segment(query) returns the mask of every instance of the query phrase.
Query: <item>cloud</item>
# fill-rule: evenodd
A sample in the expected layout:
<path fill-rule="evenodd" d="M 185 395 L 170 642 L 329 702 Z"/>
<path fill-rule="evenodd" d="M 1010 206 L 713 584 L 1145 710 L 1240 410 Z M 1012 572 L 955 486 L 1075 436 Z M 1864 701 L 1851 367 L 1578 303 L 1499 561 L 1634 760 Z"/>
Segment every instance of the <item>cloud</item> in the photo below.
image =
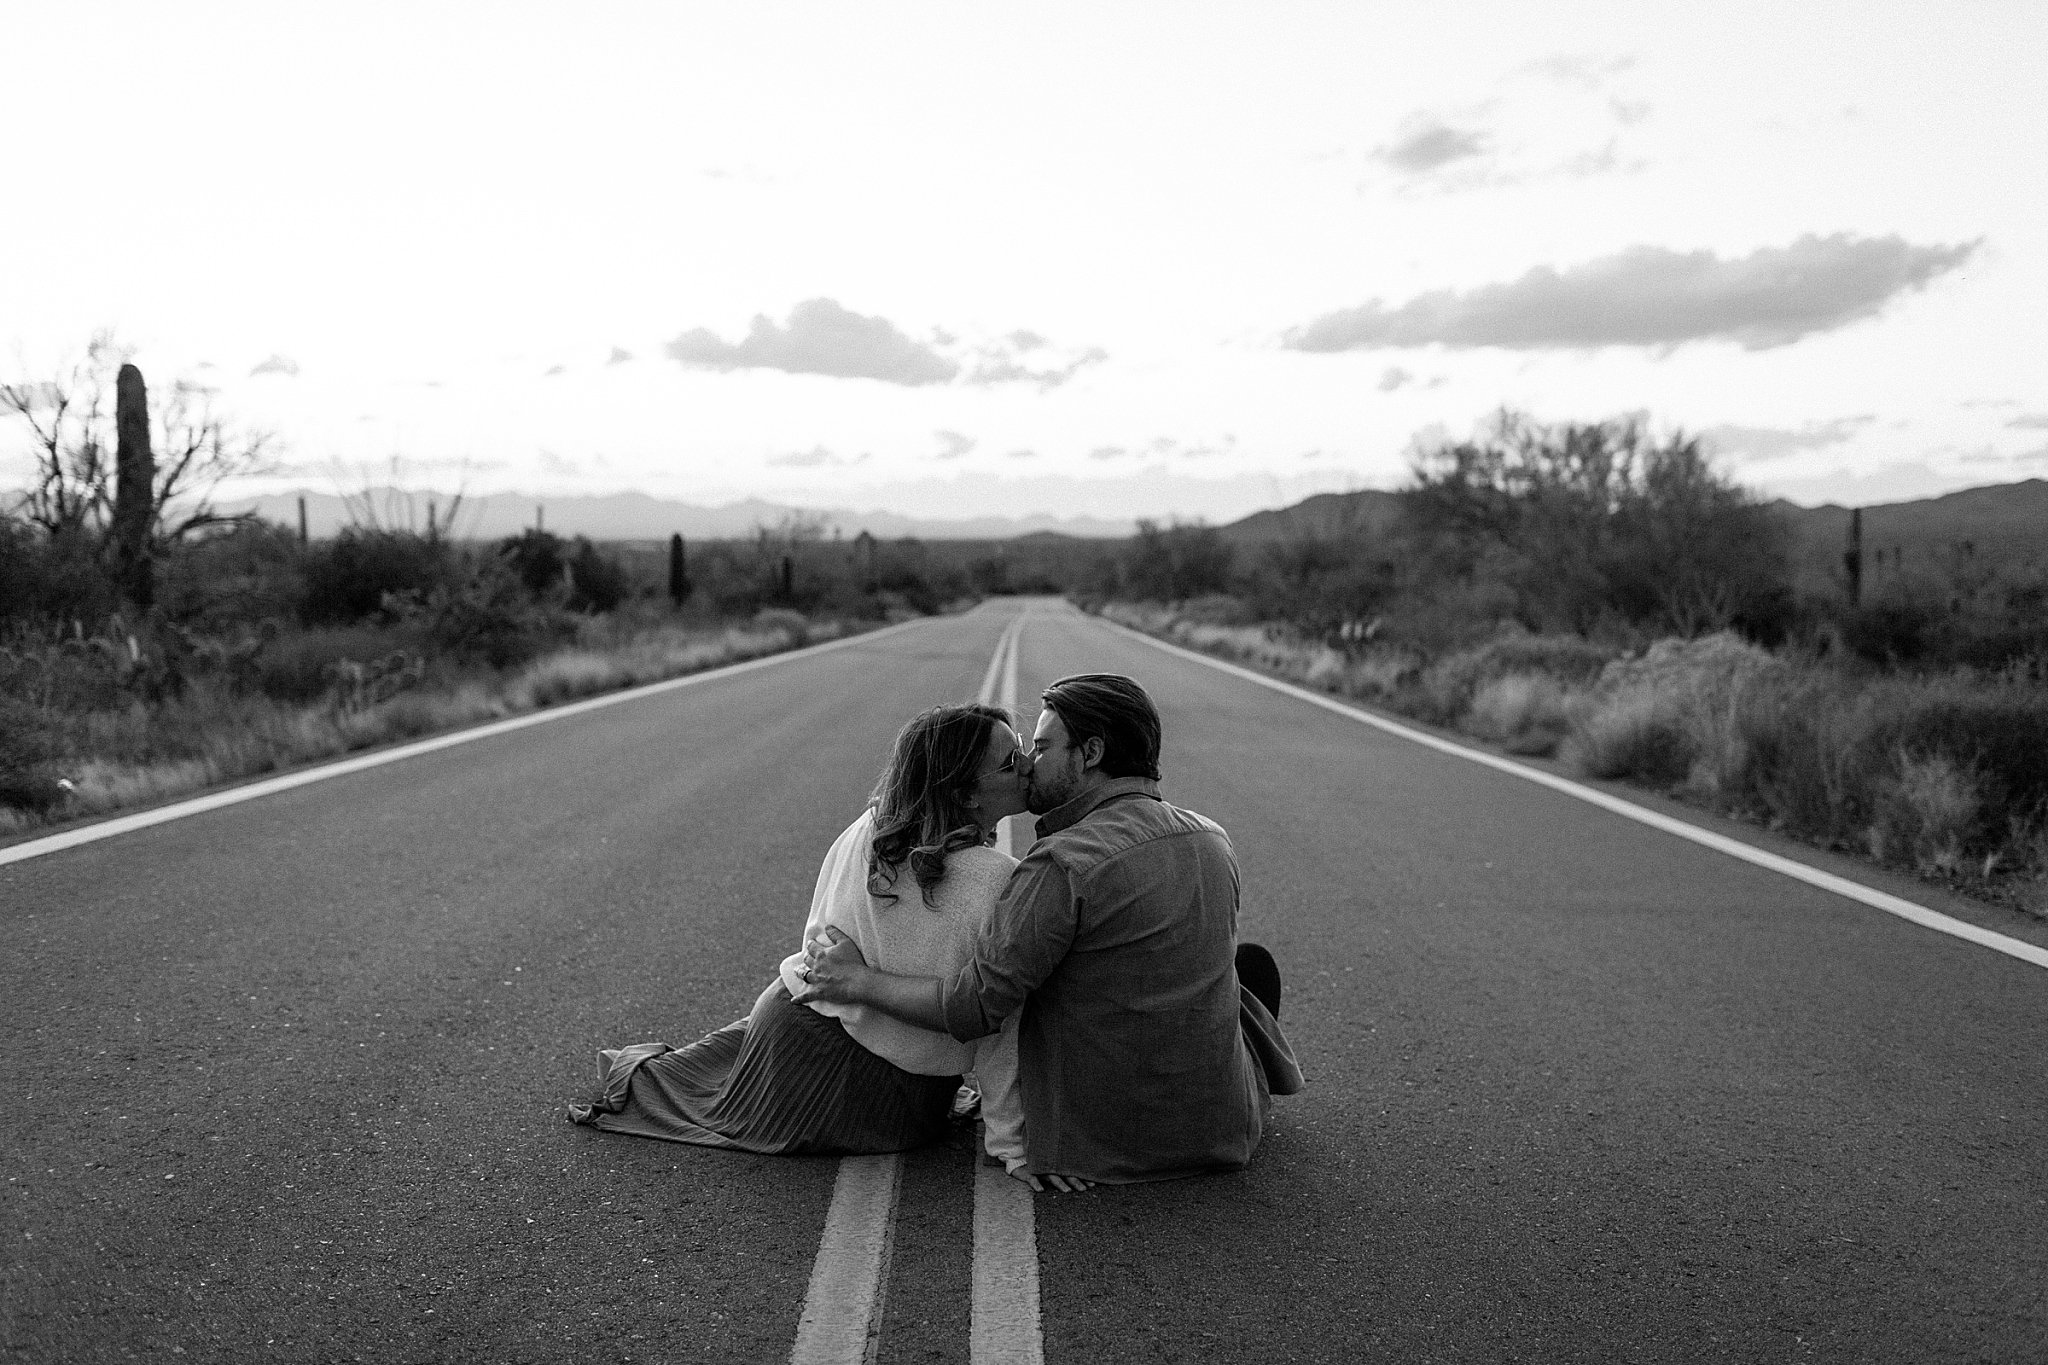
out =
<path fill-rule="evenodd" d="M 815 298 L 797 304 L 783 326 L 760 314 L 754 318 L 748 336 L 731 344 L 704 328 L 691 329 L 666 344 L 665 354 L 681 363 L 721 370 L 756 368 L 835 377 L 871 379 L 911 387 L 950 382 L 961 367 L 926 344 L 913 340 L 885 318 L 859 315 L 828 298 Z"/>
<path fill-rule="evenodd" d="M 1094 460 L 1103 461 L 1119 459 L 1127 457 L 1132 453 L 1121 446 L 1100 446 L 1089 451 L 1089 458 Z"/>
<path fill-rule="evenodd" d="M 1324 315 L 1284 334 L 1284 348 L 1317 353 L 1432 345 L 1530 350 L 1616 346 L 1672 347 L 1690 341 L 1727 340 L 1752 351 L 1778 347 L 1876 315 L 1897 296 L 1917 290 L 1972 258 L 1982 239 L 1951 246 L 1916 246 L 1899 237 L 1868 238 L 1805 235 L 1787 247 L 1763 247 L 1743 257 L 1724 259 L 1707 250 L 1685 253 L 1644 245 L 1562 270 L 1539 266 L 1513 282 L 1485 285 L 1470 291 L 1437 290 L 1391 308 L 1380 299 Z"/>
<path fill-rule="evenodd" d="M 536 462 L 540 470 L 545 474 L 563 477 L 574 477 L 582 474 L 582 467 L 578 461 L 562 456 L 545 448 L 540 448 L 537 453 Z"/>
<path fill-rule="evenodd" d="M 957 432 L 942 429 L 934 432 L 941 444 L 941 448 L 934 458 L 943 461 L 960 458 L 974 449 L 977 443 L 974 439 Z"/>
<path fill-rule="evenodd" d="M 1555 173 L 1566 177 L 1581 178 L 1615 173 L 1632 174 L 1646 169 L 1648 162 L 1640 158 L 1626 159 L 1621 155 L 1619 138 L 1610 138 L 1600 148 L 1571 154 L 1558 163 L 1554 169 Z"/>
<path fill-rule="evenodd" d="M 558 363 L 546 370 L 543 377 L 554 377 L 563 374 L 567 372 L 567 365 Z"/>
<path fill-rule="evenodd" d="M 632 353 L 622 348 L 614 346 L 606 363 L 608 365 L 616 365 L 629 362 L 635 358 Z"/>
<path fill-rule="evenodd" d="M 1604 57 L 1594 54 L 1559 54 L 1529 63 L 1523 70 L 1560 83 L 1591 89 L 1599 89 L 1611 78 L 1633 67 L 1637 61 L 1632 55 Z"/>
<path fill-rule="evenodd" d="M 994 343 L 987 343 L 974 349 L 971 365 L 962 382 L 980 387 L 1015 382 L 1036 384 L 1042 391 L 1061 386 L 1085 368 L 1107 360 L 1107 352 L 1097 347 L 1063 351 L 1035 333 L 1019 330 Z"/>
<path fill-rule="evenodd" d="M 1039 454 L 1036 450 L 1028 448 L 1021 448 L 1006 452 L 1006 458 L 1013 459 L 1033 459 L 1038 458 Z"/>
<path fill-rule="evenodd" d="M 296 361 L 278 354 L 273 354 L 250 370 L 250 377 L 268 374 L 279 374 L 295 378 L 300 372 L 300 368 Z"/>
<path fill-rule="evenodd" d="M 1989 445 L 1955 455 L 1958 463 L 1975 465 L 2030 464 L 2048 463 L 2048 445 L 2017 452 L 2006 452 Z"/>
<path fill-rule="evenodd" d="M 1487 139 L 1478 131 L 1458 128 L 1427 115 L 1412 116 L 1394 143 L 1375 150 L 1374 155 L 1402 172 L 1412 175 L 1427 174 L 1455 162 L 1484 155 Z"/>
<path fill-rule="evenodd" d="M 1767 460 L 1805 450 L 1819 449 L 1846 442 L 1859 430 L 1876 419 L 1869 413 L 1806 424 L 1798 429 L 1721 424 L 1700 430 L 1697 435 L 1703 446 L 1710 454 L 1731 456 L 1747 461 Z"/>
<path fill-rule="evenodd" d="M 1390 366 L 1384 370 L 1376 386 L 1379 392 L 1392 392 L 1414 381 L 1413 374 L 1399 366 Z"/>
<path fill-rule="evenodd" d="M 850 466 L 859 464 L 868 459 L 868 452 L 850 458 L 842 457 L 819 445 L 808 451 L 792 452 L 768 457 L 764 463 L 771 467 L 809 468 Z"/>
<path fill-rule="evenodd" d="M 2024 414 L 2010 420 L 2006 424 L 2009 428 L 2026 429 L 2048 429 L 2048 414 Z"/>
<path fill-rule="evenodd" d="M 681 363 L 721 370 L 760 368 L 847 378 L 869 378 L 911 387 L 951 383 L 982 387 L 1011 383 L 1032 383 L 1044 391 L 1064 384 L 1082 370 L 1109 358 L 1101 347 L 1062 348 L 1032 330 L 1017 329 L 990 341 L 970 342 L 943 328 L 933 327 L 926 342 L 913 339 L 884 318 L 857 315 L 827 297 L 798 303 L 785 325 L 757 315 L 746 338 L 730 343 L 705 328 L 691 329 L 666 344 L 665 354 Z M 627 353 L 615 349 L 613 363 Z"/>

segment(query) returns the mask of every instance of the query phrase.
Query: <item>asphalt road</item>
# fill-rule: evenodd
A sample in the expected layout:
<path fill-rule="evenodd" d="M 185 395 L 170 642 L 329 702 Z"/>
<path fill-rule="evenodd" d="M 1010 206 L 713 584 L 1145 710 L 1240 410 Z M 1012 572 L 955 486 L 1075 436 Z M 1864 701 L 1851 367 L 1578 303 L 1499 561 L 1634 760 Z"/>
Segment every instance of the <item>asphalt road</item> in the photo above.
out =
<path fill-rule="evenodd" d="M 0 867 L 0 1167 L 0 1353 L 10 1360 L 785 1361 L 837 1170 L 832 1160 L 760 1158 L 605 1135 L 563 1123 L 562 1103 L 589 1088 L 597 1047 L 654 1038 L 681 1044 L 740 1015 L 799 934 L 819 856 L 860 805 L 895 727 L 917 706 L 973 696 L 1008 617 L 1023 608 L 1022 696 L 1063 672 L 1107 668 L 1143 678 L 1163 706 L 1167 794 L 1229 828 L 1246 874 L 1245 935 L 1272 946 L 1288 978 L 1284 1019 L 1309 1078 L 1244 1174 L 1036 1199 L 1046 1361 L 2040 1361 L 2048 1358 L 2048 974 L 1153 649 L 1055 604 L 999 601 L 958 617 Z M 970 1152 L 942 1146 L 906 1160 L 879 1359 L 965 1362 Z"/>

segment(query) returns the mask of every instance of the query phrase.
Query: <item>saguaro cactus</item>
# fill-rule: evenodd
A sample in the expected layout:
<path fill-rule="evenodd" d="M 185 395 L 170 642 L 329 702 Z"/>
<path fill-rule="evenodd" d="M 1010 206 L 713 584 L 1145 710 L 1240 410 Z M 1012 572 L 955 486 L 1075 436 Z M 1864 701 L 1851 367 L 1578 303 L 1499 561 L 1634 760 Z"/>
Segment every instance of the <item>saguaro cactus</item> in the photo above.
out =
<path fill-rule="evenodd" d="M 668 579 L 668 591 L 675 607 L 680 608 L 690 595 L 692 588 L 686 569 L 685 542 L 680 533 L 672 535 L 669 546 Z"/>
<path fill-rule="evenodd" d="M 154 460 L 151 448 L 145 380 L 141 372 L 134 364 L 124 364 L 118 372 L 116 399 L 117 457 L 115 500 L 110 532 L 116 580 L 123 594 L 139 608 L 147 609 L 153 603 L 153 569 L 150 535 L 154 514 Z"/>
<path fill-rule="evenodd" d="M 1847 547 L 1843 560 L 1847 583 L 1849 604 L 1853 607 L 1860 606 L 1861 586 L 1863 574 L 1863 546 L 1861 508 L 1851 509 Z"/>

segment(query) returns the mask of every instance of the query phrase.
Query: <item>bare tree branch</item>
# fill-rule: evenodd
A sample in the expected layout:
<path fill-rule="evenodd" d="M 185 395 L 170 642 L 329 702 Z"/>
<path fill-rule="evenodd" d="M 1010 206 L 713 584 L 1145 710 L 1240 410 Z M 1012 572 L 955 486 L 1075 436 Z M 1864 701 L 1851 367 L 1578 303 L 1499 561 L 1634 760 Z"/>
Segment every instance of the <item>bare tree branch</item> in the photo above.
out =
<path fill-rule="evenodd" d="M 50 534 L 103 534 L 112 513 L 115 450 L 108 397 L 116 371 L 129 356 L 109 332 L 100 332 L 89 343 L 83 356 L 49 382 L 0 384 L 0 418 L 17 417 L 28 427 L 36 473 L 21 501 L 21 513 Z M 278 439 L 269 430 L 237 428 L 213 411 L 211 391 L 180 378 L 165 389 L 153 415 L 153 446 L 159 454 L 152 492 L 150 538 L 160 549 L 208 528 L 238 523 L 249 518 L 218 513 L 212 497 L 225 480 L 262 474 L 275 467 Z"/>

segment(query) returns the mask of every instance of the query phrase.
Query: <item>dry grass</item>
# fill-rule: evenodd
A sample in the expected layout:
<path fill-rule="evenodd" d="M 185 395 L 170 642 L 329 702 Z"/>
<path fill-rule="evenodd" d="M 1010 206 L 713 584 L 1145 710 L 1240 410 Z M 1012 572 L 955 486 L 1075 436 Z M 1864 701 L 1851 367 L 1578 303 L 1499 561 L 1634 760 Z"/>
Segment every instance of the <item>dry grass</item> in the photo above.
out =
<path fill-rule="evenodd" d="M 1637 684 L 1600 697 L 1582 698 L 1561 752 L 1568 767 L 1597 778 L 1631 780 L 1665 787 L 1685 779 L 1692 770 L 1695 751 L 1688 729 L 1682 696 L 1648 684 Z"/>
<path fill-rule="evenodd" d="M 487 671 L 446 675 L 372 705 L 355 705 L 338 695 L 303 703 L 238 692 L 210 679 L 153 708 L 140 703 L 73 716 L 46 714 L 53 766 L 72 786 L 66 799 L 45 814 L 0 804 L 0 834 L 25 832 L 53 820 L 100 814 L 187 794 L 213 786 L 386 743 L 402 741 L 787 650 L 802 642 L 834 638 L 847 630 L 838 622 L 811 624 L 798 618 L 712 631 L 656 626 L 611 634 L 609 647 L 579 646 L 539 658 L 505 676 Z"/>
<path fill-rule="evenodd" d="M 1541 674 L 1517 673 L 1489 680 L 1476 690 L 1460 726 L 1476 736 L 1502 745 L 1508 752 L 1528 756 L 1548 756 L 1556 752 L 1570 728 L 1567 691 L 1557 680 Z"/>
<path fill-rule="evenodd" d="M 1639 654 L 1616 658 L 1584 641 L 1511 634 L 1429 660 L 1385 644 L 1349 655 L 1271 625 L 1220 625 L 1184 620 L 1168 609 L 1111 606 L 1104 613 L 1129 625 L 1314 686 L 1457 729 L 1524 755 L 1558 754 L 1568 767 L 1592 777 L 1640 782 L 1830 848 L 1848 851 L 2048 916 L 2048 695 L 2028 672 L 1863 676 L 1820 663 L 1777 657 L 1730 634 L 1658 641 Z"/>
<path fill-rule="evenodd" d="M 1908 862 L 1923 875 L 1953 877 L 1965 870 L 1966 850 L 1977 841 L 1986 805 L 1978 776 L 1948 755 L 1937 753 L 1919 757 L 1901 751 L 1896 756 L 1896 773 L 1879 784 L 1868 834 L 1872 855 L 1881 861 Z"/>

